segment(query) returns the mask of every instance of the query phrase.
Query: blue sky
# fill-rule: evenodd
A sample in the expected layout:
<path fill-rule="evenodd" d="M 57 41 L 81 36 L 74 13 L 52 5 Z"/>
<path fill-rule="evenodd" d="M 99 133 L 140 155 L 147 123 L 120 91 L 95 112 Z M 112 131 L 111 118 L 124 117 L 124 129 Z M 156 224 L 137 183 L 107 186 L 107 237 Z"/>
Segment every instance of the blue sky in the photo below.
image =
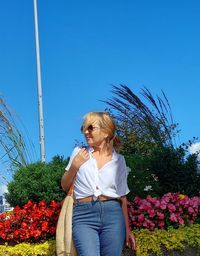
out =
<path fill-rule="evenodd" d="M 200 2 L 192 0 L 188 1 L 167 1 L 103 0 L 99 1 L 93 0 L 70 1 L 62 0 L 38 0 L 39 36 L 43 93 L 45 140 L 47 162 L 56 154 L 69 156 L 76 140 L 83 140 L 80 130 L 82 116 L 89 111 L 100 111 L 105 109 L 106 105 L 99 101 L 111 97 L 111 85 L 127 84 L 135 93 L 139 93 L 140 89 L 145 86 L 155 95 L 161 95 L 161 89 L 165 92 L 170 103 L 175 120 L 179 123 L 180 133 L 180 142 L 185 142 L 195 136 L 200 136 L 200 120 L 199 115 L 200 103 L 199 99 L 200 91 L 200 35 L 199 31 L 200 23 Z M 25 126 L 36 150 L 36 160 L 40 159 L 37 93 L 37 85 L 34 28 L 33 0 L 7 0 L 1 1 L 0 14 L 0 91 L 9 107 L 19 115 Z"/>

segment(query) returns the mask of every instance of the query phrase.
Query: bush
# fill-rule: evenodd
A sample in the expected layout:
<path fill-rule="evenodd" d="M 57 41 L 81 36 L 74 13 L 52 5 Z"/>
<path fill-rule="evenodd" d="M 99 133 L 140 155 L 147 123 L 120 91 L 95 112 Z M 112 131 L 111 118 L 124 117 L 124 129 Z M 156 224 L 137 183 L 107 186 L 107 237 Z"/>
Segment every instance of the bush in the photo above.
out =
<path fill-rule="evenodd" d="M 198 172 L 198 161 L 197 154 L 187 154 L 187 150 L 182 146 L 175 149 L 171 147 L 157 147 L 152 145 L 151 150 L 147 152 L 144 151 L 139 154 L 136 152 L 132 154 L 130 153 L 125 156 L 127 164 L 131 170 L 128 177 L 128 184 L 131 191 L 130 195 L 128 197 L 130 201 L 133 196 L 137 195 L 143 198 L 145 198 L 147 194 L 151 194 L 153 196 L 162 196 L 169 191 L 172 192 L 176 192 L 178 191 L 182 194 L 186 194 L 191 197 L 198 195 L 199 190 L 200 186 L 200 175 Z"/>
<path fill-rule="evenodd" d="M 162 190 L 161 189 L 159 185 L 159 183 L 156 176 L 151 174 L 151 172 L 149 168 L 150 166 L 149 162 L 147 157 L 142 155 L 134 155 L 134 157 L 130 156 L 125 156 L 127 166 L 131 169 L 130 170 L 128 177 L 128 184 L 130 191 L 130 192 L 127 196 L 127 197 L 131 202 L 136 195 L 141 197 L 142 198 L 146 198 L 147 195 L 150 194 L 153 196 L 160 196 Z"/>
<path fill-rule="evenodd" d="M 150 172 L 154 174 L 157 177 L 159 185 L 162 189 L 160 192 L 160 196 L 168 192 L 176 192 L 178 191 L 183 194 L 187 194 L 189 196 L 194 196 L 198 195 L 199 190 L 200 186 L 200 176 L 198 172 L 198 163 L 199 163 L 197 154 L 188 154 L 186 149 L 182 146 L 175 148 L 167 147 L 161 148 L 155 148 L 149 160 L 149 168 Z"/>
<path fill-rule="evenodd" d="M 56 256 L 56 244 L 55 240 L 50 240 L 43 243 L 34 244 L 26 243 L 21 243 L 14 246 L 4 245 L 0 245 L 0 255 L 2 256 L 6 255 L 7 256 Z"/>
<path fill-rule="evenodd" d="M 61 178 L 63 174 L 68 161 L 59 156 L 55 156 L 50 163 L 42 163 L 40 162 L 28 165 L 27 167 L 20 167 L 14 174 L 13 180 L 8 184 L 8 193 L 5 194 L 6 199 L 10 205 L 14 207 L 17 205 L 22 206 L 30 200 L 34 202 L 38 202 L 42 200 L 48 203 L 52 200 L 61 201 L 65 197 L 65 193 L 62 189 L 60 184 L 61 182 Z"/>
<path fill-rule="evenodd" d="M 174 251 L 176 251 L 177 255 L 182 255 L 181 252 L 183 252 L 189 248 L 196 248 L 199 256 L 200 249 L 200 224 L 195 224 L 197 225 L 192 225 L 188 227 L 182 226 L 177 229 L 170 228 L 167 230 L 157 230 L 153 231 L 145 230 L 135 230 L 134 233 L 136 237 L 136 245 L 137 243 L 136 254 L 138 256 L 148 256 L 157 255 L 155 256 L 164 255 L 174 255 Z M 172 254 L 168 253 L 172 252 Z"/>

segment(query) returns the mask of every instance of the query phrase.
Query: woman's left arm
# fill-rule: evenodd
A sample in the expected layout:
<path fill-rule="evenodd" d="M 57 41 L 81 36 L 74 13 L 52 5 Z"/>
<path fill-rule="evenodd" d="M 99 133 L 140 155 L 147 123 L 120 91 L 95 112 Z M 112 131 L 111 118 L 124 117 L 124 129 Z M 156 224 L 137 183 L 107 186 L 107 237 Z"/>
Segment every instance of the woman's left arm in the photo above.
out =
<path fill-rule="evenodd" d="M 129 225 L 128 215 L 127 200 L 126 196 L 123 196 L 119 199 L 121 199 L 121 205 L 123 214 L 125 219 L 126 233 L 126 246 L 127 246 L 133 250 L 135 251 L 136 249 L 136 243 L 135 238 L 133 234 L 130 230 Z"/>

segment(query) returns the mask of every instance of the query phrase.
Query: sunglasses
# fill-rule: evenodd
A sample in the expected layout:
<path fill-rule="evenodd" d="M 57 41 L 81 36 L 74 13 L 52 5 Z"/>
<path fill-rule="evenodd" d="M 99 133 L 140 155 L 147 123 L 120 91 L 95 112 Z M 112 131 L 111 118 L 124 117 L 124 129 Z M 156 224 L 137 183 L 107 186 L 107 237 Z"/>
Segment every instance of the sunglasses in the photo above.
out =
<path fill-rule="evenodd" d="M 81 132 L 89 131 L 88 132 L 90 133 L 94 131 L 96 129 L 101 128 L 98 126 L 90 125 L 86 128 L 83 126 L 81 126 Z"/>

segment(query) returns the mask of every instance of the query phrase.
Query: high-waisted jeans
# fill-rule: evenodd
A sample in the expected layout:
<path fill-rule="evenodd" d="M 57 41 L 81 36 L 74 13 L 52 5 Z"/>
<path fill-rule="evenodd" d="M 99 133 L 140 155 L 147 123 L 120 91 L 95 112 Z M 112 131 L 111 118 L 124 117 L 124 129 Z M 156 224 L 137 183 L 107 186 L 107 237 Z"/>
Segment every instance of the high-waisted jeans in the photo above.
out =
<path fill-rule="evenodd" d="M 109 200 L 107 201 L 94 201 L 90 202 L 78 203 L 74 206 L 73 215 L 73 230 L 72 228 L 74 244 L 77 250 L 79 256 L 121 256 L 123 247 L 125 240 L 125 220 L 123 215 L 121 206 L 119 201 L 115 200 Z"/>

